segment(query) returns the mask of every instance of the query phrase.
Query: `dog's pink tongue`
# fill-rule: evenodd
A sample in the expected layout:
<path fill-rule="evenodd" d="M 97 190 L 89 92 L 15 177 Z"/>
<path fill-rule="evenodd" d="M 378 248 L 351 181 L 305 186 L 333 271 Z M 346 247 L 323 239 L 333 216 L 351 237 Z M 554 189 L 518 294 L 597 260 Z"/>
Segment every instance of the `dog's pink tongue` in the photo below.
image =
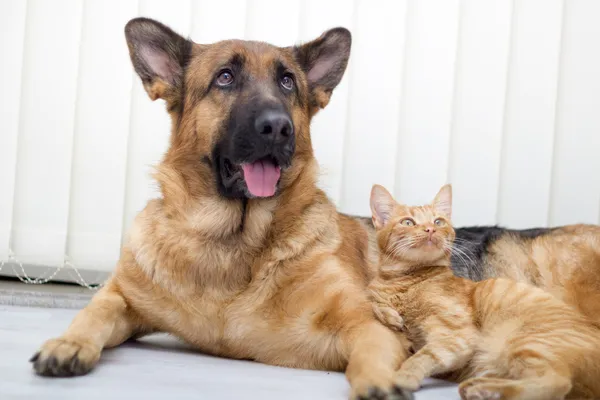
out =
<path fill-rule="evenodd" d="M 269 197 L 275 195 L 276 186 L 280 176 L 280 167 L 275 165 L 269 161 L 264 160 L 260 160 L 250 164 L 242 164 L 244 175 L 244 179 L 251 194 L 258 197 Z"/>

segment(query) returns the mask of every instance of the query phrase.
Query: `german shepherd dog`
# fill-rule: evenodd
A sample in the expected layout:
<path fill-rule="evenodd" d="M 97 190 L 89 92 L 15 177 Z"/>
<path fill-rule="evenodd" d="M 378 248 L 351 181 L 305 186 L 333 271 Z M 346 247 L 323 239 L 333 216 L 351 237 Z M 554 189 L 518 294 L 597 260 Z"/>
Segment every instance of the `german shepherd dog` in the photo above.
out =
<path fill-rule="evenodd" d="M 113 276 L 76 317 L 62 337 L 47 341 L 32 359 L 36 373 L 47 376 L 84 375 L 96 365 L 104 348 L 116 346 L 130 338 L 158 331 L 176 335 L 205 353 L 289 367 L 345 371 L 355 398 L 408 398 L 412 395 L 394 385 L 394 373 L 406 356 L 403 339 L 379 323 L 373 315 L 366 287 L 376 268 L 377 251 L 361 221 L 340 214 L 316 184 L 318 166 L 313 154 L 309 129 L 311 118 L 327 105 L 346 68 L 351 49 L 351 35 L 345 28 L 335 28 L 305 45 L 282 48 L 259 42 L 230 40 L 208 45 L 191 42 L 157 21 L 137 17 L 126 24 L 125 33 L 133 66 L 150 98 L 164 100 L 173 123 L 170 145 L 155 174 L 163 197 L 150 201 L 134 221 Z"/>
<path fill-rule="evenodd" d="M 316 184 L 318 166 L 312 148 L 309 127 L 312 117 L 327 105 L 346 68 L 351 49 L 351 35 L 345 28 L 336 28 L 303 45 L 280 48 L 265 43 L 230 40 L 207 45 L 192 43 L 158 22 L 139 17 L 126 24 L 125 33 L 133 65 L 151 99 L 164 99 L 172 121 L 172 141 L 154 176 L 161 186 L 162 198 L 150 201 L 134 222 L 113 275 L 60 338 L 48 340 L 31 359 L 36 373 L 47 376 L 69 376 L 87 374 L 97 363 L 104 348 L 117 346 L 126 340 L 155 332 L 167 332 L 178 336 L 205 353 L 289 367 L 345 371 L 351 386 L 351 399 L 406 399 L 413 395 L 394 384 L 395 371 L 406 358 L 409 345 L 403 335 L 385 328 L 374 318 L 366 287 L 376 273 L 379 257 L 372 221 L 340 214 Z M 573 226 L 556 229 L 513 231 L 495 227 L 457 228 L 456 254 L 451 263 L 456 274 L 476 280 L 504 276 L 541 286 L 598 321 L 600 314 L 600 227 Z"/>

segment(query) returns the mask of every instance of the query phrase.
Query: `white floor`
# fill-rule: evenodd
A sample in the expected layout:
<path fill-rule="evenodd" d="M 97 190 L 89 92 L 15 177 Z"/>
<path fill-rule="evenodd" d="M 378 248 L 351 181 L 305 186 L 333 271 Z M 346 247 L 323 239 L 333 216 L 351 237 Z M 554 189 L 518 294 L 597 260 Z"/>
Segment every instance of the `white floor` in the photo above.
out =
<path fill-rule="evenodd" d="M 206 356 L 192 351 L 172 338 L 160 335 L 146 338 L 136 343 L 128 343 L 116 349 L 106 351 L 96 369 L 85 377 L 53 379 L 33 375 L 28 359 L 45 339 L 59 335 L 68 325 L 76 311 L 59 309 L 0 306 L 0 399 L 88 400 L 95 399 L 159 399 L 163 400 L 200 399 L 226 399 L 347 400 L 349 389 L 343 374 L 280 368 L 250 362 L 229 360 Z M 460 399 L 455 386 L 438 381 L 430 381 L 428 385 L 416 394 L 416 400 L 447 399 Z"/>

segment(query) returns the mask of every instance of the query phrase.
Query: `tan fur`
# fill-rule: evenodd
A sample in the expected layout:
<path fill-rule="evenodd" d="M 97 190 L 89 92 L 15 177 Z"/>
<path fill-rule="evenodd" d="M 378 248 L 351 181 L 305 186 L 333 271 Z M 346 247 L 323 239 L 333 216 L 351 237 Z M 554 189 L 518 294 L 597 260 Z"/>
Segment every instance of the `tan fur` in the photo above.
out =
<path fill-rule="evenodd" d="M 216 66 L 236 52 L 243 54 L 258 84 L 278 56 L 298 70 L 289 50 L 262 43 L 227 41 L 211 45 L 194 45 L 192 59 L 186 75 L 186 98 L 184 111 L 178 112 L 179 98 L 160 80 L 145 85 L 151 97 L 165 98 L 173 120 L 171 145 L 155 175 L 162 192 L 162 198 L 150 201 L 134 222 L 113 276 L 60 338 L 47 341 L 34 359 L 37 373 L 55 376 L 76 364 L 75 374 L 85 373 L 98 362 L 102 349 L 118 345 L 128 338 L 158 331 L 174 334 L 205 353 L 289 367 L 346 371 L 354 397 L 375 392 L 387 393 L 393 389 L 394 372 L 406 356 L 401 335 L 393 334 L 373 316 L 365 286 L 376 273 L 368 233 L 360 222 L 339 214 L 324 193 L 316 187 L 317 166 L 310 143 L 309 122 L 315 111 L 309 101 L 303 109 L 298 102 L 291 105 L 296 134 L 296 150 L 292 166 L 281 175 L 281 195 L 273 198 L 248 200 L 245 212 L 241 201 L 224 199 L 216 192 L 212 170 L 200 161 L 203 154 L 209 154 L 232 104 L 231 99 L 218 93 L 199 98 L 198 93 L 206 89 Z M 301 71 L 296 71 L 301 94 L 308 90 Z M 318 93 L 318 104 L 325 106 L 330 94 Z"/>
<path fill-rule="evenodd" d="M 384 323 L 394 329 L 406 332 L 417 352 L 402 364 L 396 381 L 399 385 L 413 390 L 418 388 L 425 377 L 442 375 L 462 381 L 459 388 L 462 399 L 503 399 L 544 400 L 569 398 L 590 399 L 600 397 L 600 330 L 588 319 L 566 304 L 545 291 L 527 284 L 502 278 L 476 282 L 454 276 L 450 268 L 450 248 L 454 235 L 450 222 L 450 212 L 440 211 L 439 198 L 451 203 L 450 187 L 445 186 L 432 205 L 417 207 L 398 205 L 384 188 L 373 188 L 372 203 L 381 251 L 381 263 L 378 276 L 370 285 L 375 314 Z M 425 229 L 435 229 L 430 244 Z M 405 226 L 405 218 L 411 218 L 415 225 Z M 438 226 L 434 223 L 439 217 L 446 221 Z"/>

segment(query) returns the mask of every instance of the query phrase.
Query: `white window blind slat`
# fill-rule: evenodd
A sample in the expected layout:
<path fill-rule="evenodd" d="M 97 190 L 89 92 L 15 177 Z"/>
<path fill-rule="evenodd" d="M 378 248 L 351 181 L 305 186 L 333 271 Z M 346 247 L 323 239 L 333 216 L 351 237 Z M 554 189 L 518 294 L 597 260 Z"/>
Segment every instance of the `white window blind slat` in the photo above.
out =
<path fill-rule="evenodd" d="M 226 3 L 210 0 L 194 0 L 192 4 L 191 38 L 196 42 L 201 43 L 211 43 L 224 40 L 235 39 L 244 39 L 247 22 L 247 18 L 248 12 L 251 7 L 249 2 L 242 0 L 233 0 Z"/>
<path fill-rule="evenodd" d="M 299 15 L 300 9 L 300 0 L 286 0 L 285 5 L 279 0 L 248 0 L 248 15 L 246 25 L 245 39 L 250 40 L 254 40 L 265 41 L 278 46 L 288 46 L 297 42 L 298 38 Z"/>
<path fill-rule="evenodd" d="M 509 66 L 507 99 L 503 142 L 498 217 L 499 223 L 517 228 L 547 225 L 551 177 L 555 124 L 555 118 L 561 37 L 563 0 L 525 0 L 515 2 L 510 61 Z"/>
<path fill-rule="evenodd" d="M 13 250 L 22 261 L 52 265 L 63 264 L 67 232 L 72 152 L 79 59 L 79 48 L 81 29 L 82 3 L 65 0 L 48 1 L 42 0 L 30 0 L 28 4 L 23 59 L 22 84 L 12 238 Z"/>
<path fill-rule="evenodd" d="M 399 137 L 396 172 L 395 194 L 408 204 L 421 204 L 431 201 L 441 186 L 446 183 L 453 108 L 456 57 L 457 53 L 460 3 L 458 0 L 425 0 L 410 3 L 409 12 L 404 97 L 402 101 L 402 122 Z"/>
<path fill-rule="evenodd" d="M 17 158 L 17 145 L 19 129 L 19 110 L 21 95 L 21 79 L 23 63 L 23 46 L 25 31 L 27 1 L 0 0 L 0 24 L 2 31 L 0 38 L 0 52 L 4 55 L 0 64 L 0 121 L 0 189 L 3 193 L 0 197 L 0 260 L 7 260 L 11 237 L 11 230 L 13 215 L 13 208 L 15 177 Z"/>
<path fill-rule="evenodd" d="M 457 54 L 455 92 L 448 181 L 453 184 L 453 221 L 459 225 L 496 224 L 496 220 L 500 166 L 501 145 L 502 141 L 508 61 L 510 48 L 510 32 L 512 9 L 512 2 L 501 0 L 486 1 L 474 0 L 465 0 L 461 9 L 460 24 L 459 49 Z"/>
<path fill-rule="evenodd" d="M 356 10 L 356 22 L 353 46 L 352 66 L 347 133 L 344 150 L 344 164 L 341 206 L 344 211 L 354 214 L 369 215 L 369 195 L 372 185 L 376 183 L 382 184 L 393 190 L 397 142 L 399 123 L 400 96 L 402 92 L 405 36 L 406 1 L 387 2 L 383 1 L 359 1 Z"/>
<path fill-rule="evenodd" d="M 600 38 L 600 25 L 597 20 L 600 13 L 600 2 L 593 0 L 581 0 L 574 2 L 565 1 L 565 11 L 562 44 L 556 125 L 556 135 L 554 147 L 552 190 L 550 194 L 550 225 L 557 225 L 575 222 L 598 222 L 600 211 L 597 206 L 600 202 L 600 179 L 596 179 L 595 172 L 600 171 L 600 49 L 598 45 Z"/>
<path fill-rule="evenodd" d="M 113 3 L 102 0 L 89 0 L 84 3 L 79 71 L 79 76 L 71 182 L 71 191 L 67 251 L 73 263 L 82 267 L 111 270 L 118 258 L 121 238 L 126 170 L 132 76 L 127 47 L 124 42 L 123 26 L 137 14 L 137 1 L 126 1 Z"/>

